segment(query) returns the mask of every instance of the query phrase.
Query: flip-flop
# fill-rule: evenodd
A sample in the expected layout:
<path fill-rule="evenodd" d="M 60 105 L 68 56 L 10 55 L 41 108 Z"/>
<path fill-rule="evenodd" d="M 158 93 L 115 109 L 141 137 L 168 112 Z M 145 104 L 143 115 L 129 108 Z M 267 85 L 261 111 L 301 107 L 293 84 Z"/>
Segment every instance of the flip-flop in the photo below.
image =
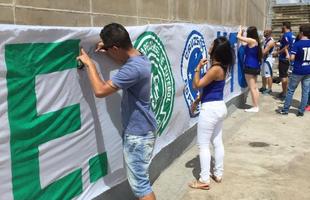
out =
<path fill-rule="evenodd" d="M 191 188 L 196 189 L 209 190 L 210 188 L 209 184 L 203 183 L 199 182 L 201 181 L 196 180 L 194 181 L 193 181 L 187 185 Z"/>

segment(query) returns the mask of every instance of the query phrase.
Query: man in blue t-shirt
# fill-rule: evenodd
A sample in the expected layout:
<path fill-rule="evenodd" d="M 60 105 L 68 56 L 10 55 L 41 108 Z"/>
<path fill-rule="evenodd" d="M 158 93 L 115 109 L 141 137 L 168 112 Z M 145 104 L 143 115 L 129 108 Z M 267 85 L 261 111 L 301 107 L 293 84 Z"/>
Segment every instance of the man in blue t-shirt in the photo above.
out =
<path fill-rule="evenodd" d="M 157 127 L 155 118 L 150 106 L 151 70 L 151 63 L 146 56 L 142 55 L 139 51 L 133 48 L 128 32 L 122 25 L 116 23 L 112 23 L 103 28 L 100 35 L 102 41 L 98 43 L 96 51 L 103 51 L 115 61 L 122 64 L 117 74 L 114 75 L 111 80 L 105 81 L 100 78 L 95 65 L 85 51 L 81 48 L 81 54 L 78 58 L 81 62 L 85 64 L 90 81 L 96 97 L 102 98 L 112 94 L 122 88 L 123 94 L 121 106 L 122 114 L 124 155 L 124 159 L 126 163 L 127 174 L 129 183 L 134 194 L 141 200 L 156 200 L 150 184 L 148 170 L 155 141 L 155 132 Z"/>
<path fill-rule="evenodd" d="M 281 80 L 282 90 L 282 91 L 279 95 L 280 99 L 284 100 L 286 95 L 288 83 L 288 71 L 290 63 L 289 60 L 289 53 L 291 49 L 294 42 L 295 37 L 291 31 L 291 26 L 290 22 L 283 22 L 282 31 L 283 34 L 280 41 L 280 47 L 279 51 L 275 52 L 274 55 L 279 55 L 279 67 L 278 65 L 279 71 L 279 76 Z"/>
<path fill-rule="evenodd" d="M 294 62 L 293 70 L 291 75 L 289 81 L 288 91 L 286 96 L 283 108 L 279 113 L 283 115 L 287 115 L 290 107 L 295 90 L 300 82 L 302 82 L 302 93 L 301 102 L 298 111 L 297 116 L 303 116 L 304 114 L 305 108 L 307 104 L 309 96 L 310 84 L 310 24 L 300 25 L 300 40 L 295 43 L 291 51 L 291 55 L 290 59 Z"/>

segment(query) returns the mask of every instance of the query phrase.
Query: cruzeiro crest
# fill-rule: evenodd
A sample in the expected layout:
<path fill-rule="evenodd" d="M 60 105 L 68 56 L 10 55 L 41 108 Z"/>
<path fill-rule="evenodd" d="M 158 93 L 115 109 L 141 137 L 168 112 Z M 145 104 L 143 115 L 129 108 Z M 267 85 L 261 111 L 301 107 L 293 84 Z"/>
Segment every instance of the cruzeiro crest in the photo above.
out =
<path fill-rule="evenodd" d="M 190 112 L 191 105 L 196 98 L 199 94 L 199 91 L 195 90 L 192 86 L 192 82 L 194 77 L 194 71 L 198 64 L 201 59 L 207 57 L 207 54 L 205 42 L 203 36 L 198 32 L 194 30 L 189 35 L 185 45 L 182 57 L 181 64 L 181 75 L 185 83 L 185 87 L 183 92 L 189 111 L 191 117 L 196 117 L 199 113 L 199 108 L 198 106 L 197 110 L 193 113 Z M 202 76 L 206 73 L 206 68 L 204 68 L 201 72 L 200 76 Z"/>
<path fill-rule="evenodd" d="M 170 119 L 172 114 L 174 104 L 175 88 L 175 82 L 172 74 L 171 67 L 170 63 L 163 44 L 158 36 L 153 32 L 145 32 L 139 36 L 134 45 L 134 46 L 149 58 L 152 64 L 152 80 L 151 99 L 151 103 L 152 109 L 155 114 L 158 127 L 157 134 L 160 135 L 162 134 Z"/>

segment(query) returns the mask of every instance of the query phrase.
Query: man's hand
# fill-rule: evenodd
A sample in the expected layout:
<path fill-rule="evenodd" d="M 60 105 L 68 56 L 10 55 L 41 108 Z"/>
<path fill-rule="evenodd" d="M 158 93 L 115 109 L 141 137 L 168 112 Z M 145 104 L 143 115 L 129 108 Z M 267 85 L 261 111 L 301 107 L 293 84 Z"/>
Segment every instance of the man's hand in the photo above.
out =
<path fill-rule="evenodd" d="M 84 50 L 82 47 L 80 51 L 80 57 L 79 55 L 76 59 L 81 61 L 82 63 L 88 67 L 89 66 L 92 64 L 92 60 L 91 59 L 88 55 Z"/>
<path fill-rule="evenodd" d="M 95 52 L 105 52 L 104 48 L 103 50 L 104 45 L 105 44 L 101 41 L 97 43 L 96 46 Z"/>
<path fill-rule="evenodd" d="M 273 57 L 277 57 L 278 55 L 278 51 L 276 51 L 272 53 L 272 55 Z"/>

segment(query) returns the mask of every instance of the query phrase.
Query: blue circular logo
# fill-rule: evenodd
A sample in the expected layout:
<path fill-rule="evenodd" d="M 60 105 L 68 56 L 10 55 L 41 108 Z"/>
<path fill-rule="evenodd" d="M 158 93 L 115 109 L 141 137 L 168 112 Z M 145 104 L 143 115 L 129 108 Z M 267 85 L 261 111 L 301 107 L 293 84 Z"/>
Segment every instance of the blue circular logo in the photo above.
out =
<path fill-rule="evenodd" d="M 185 87 L 183 91 L 184 97 L 188 107 L 190 116 L 192 117 L 196 117 L 199 113 L 199 106 L 197 109 L 193 114 L 191 111 L 191 106 L 194 100 L 196 99 L 200 92 L 197 90 L 193 89 L 192 84 L 192 83 L 194 76 L 194 71 L 201 59 L 207 57 L 207 52 L 205 42 L 203 36 L 198 31 L 194 30 L 193 30 L 188 37 L 186 42 L 182 56 L 181 65 L 181 75 L 183 80 L 185 84 Z M 206 67 L 204 67 L 201 71 L 200 77 L 201 76 L 202 77 L 206 72 Z"/>

